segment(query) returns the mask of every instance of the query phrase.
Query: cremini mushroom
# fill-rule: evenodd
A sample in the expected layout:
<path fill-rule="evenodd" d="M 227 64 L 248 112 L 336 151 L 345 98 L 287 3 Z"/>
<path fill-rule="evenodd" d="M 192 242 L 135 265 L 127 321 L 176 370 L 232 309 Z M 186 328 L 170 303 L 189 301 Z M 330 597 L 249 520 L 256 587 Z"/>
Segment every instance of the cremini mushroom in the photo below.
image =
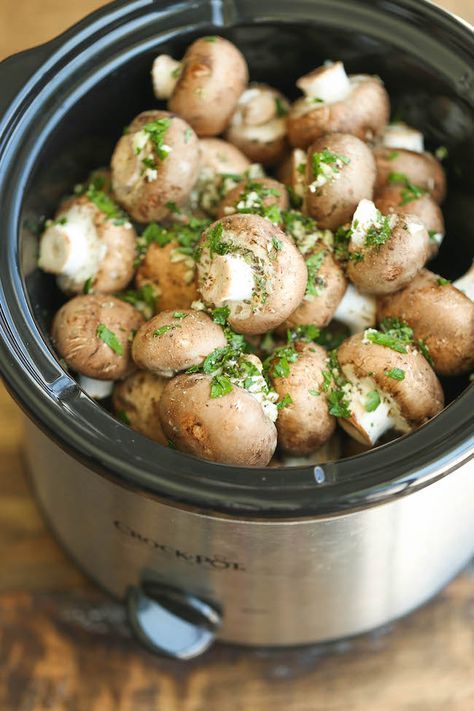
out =
<path fill-rule="evenodd" d="M 369 329 L 363 333 L 354 335 L 344 341 L 337 351 L 337 361 L 333 362 L 329 374 L 333 380 L 330 385 L 328 376 L 326 388 L 330 402 L 336 402 L 339 409 L 338 422 L 350 436 L 363 443 L 373 446 L 384 433 L 392 429 L 400 433 L 408 433 L 441 411 L 444 405 L 443 391 L 437 377 L 425 358 L 415 346 L 392 334 Z"/>
<path fill-rule="evenodd" d="M 164 432 L 177 449 L 214 461 L 244 466 L 266 466 L 271 459 L 277 445 L 277 434 L 274 422 L 277 416 L 276 402 L 278 395 L 270 389 L 262 374 L 262 364 L 256 356 L 237 353 L 230 348 L 219 349 L 205 360 L 200 372 L 178 376 L 172 379 L 164 390 L 160 404 L 160 417 Z"/>
<path fill-rule="evenodd" d="M 186 224 L 174 224 L 166 226 L 153 224 L 148 227 L 139 242 L 144 244 L 145 250 L 136 273 L 135 284 L 139 289 L 148 284 L 153 285 L 156 301 L 155 311 L 190 308 L 193 302 L 199 298 L 195 282 L 195 268 L 194 249 L 209 221 L 193 219 Z"/>
<path fill-rule="evenodd" d="M 302 301 L 295 310 L 279 328 L 283 329 L 292 328 L 299 325 L 310 324 L 320 327 L 326 326 L 332 319 L 341 300 L 346 290 L 347 282 L 342 269 L 332 255 L 330 250 L 321 243 L 317 243 L 312 250 L 304 255 L 308 276 L 305 294 Z"/>
<path fill-rule="evenodd" d="M 347 76 L 343 63 L 339 61 L 334 63 L 328 62 L 297 80 L 297 86 L 304 92 L 305 96 L 297 100 L 291 108 L 287 118 L 288 135 L 291 145 L 300 148 L 306 148 L 323 135 L 334 132 L 350 133 L 365 141 L 370 140 L 382 131 L 388 120 L 390 111 L 389 97 L 379 77 L 364 75 Z"/>
<path fill-rule="evenodd" d="M 98 293 L 112 293 L 123 289 L 133 277 L 136 242 L 136 234 L 127 217 L 106 193 L 90 185 L 85 194 L 65 201 L 56 213 L 55 219 L 47 223 L 40 241 L 38 266 L 45 271 L 57 275 L 58 287 L 67 294 L 76 294 L 93 290 Z"/>
<path fill-rule="evenodd" d="M 178 372 L 186 370 L 193 366 L 198 365 L 215 349 L 225 347 L 227 342 L 223 329 L 206 314 L 201 311 L 191 310 L 181 311 L 162 311 L 144 324 L 138 330 L 133 342 L 132 351 L 133 358 L 138 368 L 149 371 L 160 376 L 171 377 Z"/>
<path fill-rule="evenodd" d="M 168 109 L 180 116 L 190 124 L 199 136 L 215 136 L 223 132 L 228 124 L 238 101 L 248 82 L 248 71 L 245 59 L 236 46 L 224 38 L 215 36 L 197 38 L 188 48 L 181 62 L 177 62 L 168 55 L 159 55 L 154 62 L 152 72 L 155 95 L 160 99 L 168 99 Z"/>
<path fill-rule="evenodd" d="M 198 176 L 199 164 L 199 146 L 197 136 L 188 124 L 181 118 L 165 111 L 145 111 L 134 119 L 115 147 L 111 162 L 113 190 L 117 200 L 137 222 L 146 223 L 163 219 L 169 216 L 175 207 L 184 204 L 190 194 Z"/>
<path fill-rule="evenodd" d="M 352 284 L 349 283 L 342 299 L 338 304 L 333 316 L 335 320 L 347 326 L 352 334 L 358 333 L 368 328 L 375 327 L 377 320 L 377 303 L 376 299 L 373 295 L 362 293 Z"/>
<path fill-rule="evenodd" d="M 131 356 L 131 343 L 136 331 L 142 324 L 144 319 L 141 313 L 128 303 L 108 295 L 90 294 L 77 296 L 64 304 L 55 315 L 52 325 L 52 340 L 59 354 L 71 369 L 82 375 L 99 380 L 118 380 L 124 378 L 135 369 Z"/>
<path fill-rule="evenodd" d="M 400 185 L 389 184 L 382 189 L 374 199 L 375 206 L 382 214 L 387 215 L 393 212 L 397 212 L 399 214 L 414 215 L 422 221 L 428 231 L 429 239 L 429 254 L 430 258 L 435 257 L 444 238 L 445 228 L 444 221 L 442 212 L 439 206 L 432 198 L 429 194 L 425 193 L 418 195 L 408 194 L 405 188 Z"/>
<path fill-rule="evenodd" d="M 296 308 L 304 296 L 307 280 L 307 271 L 303 258 L 291 239 L 269 220 L 254 214 L 234 214 L 219 220 L 211 225 L 203 234 L 198 249 L 197 271 L 198 275 L 198 289 L 205 303 L 214 307 L 229 307 L 229 324 L 239 333 L 252 334 L 263 333 L 274 328 L 284 321 Z"/>
<path fill-rule="evenodd" d="M 375 176 L 375 166 L 372 153 L 365 143 L 353 135 L 338 133 L 333 133 L 318 139 L 307 149 L 305 211 L 316 219 L 319 227 L 324 228 L 335 229 L 350 220 L 359 202 L 363 199 L 372 199 Z"/>
<path fill-rule="evenodd" d="M 277 172 L 277 177 L 282 183 L 286 185 L 291 199 L 292 205 L 299 208 L 304 206 L 304 199 L 306 187 L 306 180 L 305 176 L 306 172 L 307 155 L 306 151 L 297 148 L 292 150 L 289 156 L 281 164 Z"/>
<path fill-rule="evenodd" d="M 297 341 L 295 343 L 278 348 L 270 358 L 269 371 L 272 384 L 279 397 L 279 409 L 277 422 L 278 444 L 283 451 L 294 456 L 303 456 L 321 447 L 334 433 L 336 422 L 335 418 L 329 414 L 326 394 L 320 390 L 323 383 L 323 373 L 327 365 L 327 355 L 325 350 L 316 344 Z"/>
<path fill-rule="evenodd" d="M 370 200 L 362 200 L 353 216 L 349 246 L 350 258 L 347 267 L 348 277 L 357 288 L 370 294 L 385 294 L 394 292 L 408 284 L 422 268 L 427 260 L 429 252 L 429 237 L 425 225 L 415 216 L 395 213 L 385 216 L 380 212 Z"/>
<path fill-rule="evenodd" d="M 226 139 L 237 146 L 251 161 L 267 166 L 272 166 L 281 161 L 288 147 L 287 140 L 286 115 L 289 109 L 289 102 L 279 91 L 265 84 L 253 83 L 241 94 L 225 135 Z"/>
<path fill-rule="evenodd" d="M 165 386 L 169 378 L 164 378 L 147 371 L 137 371 L 121 382 L 115 384 L 113 389 L 112 402 L 115 415 L 122 421 L 136 431 L 163 445 L 167 445 L 167 440 L 163 432 L 159 415 L 159 403 Z"/>
<path fill-rule="evenodd" d="M 257 214 L 268 219 L 275 224 L 282 223 L 282 210 L 286 210 L 289 206 L 288 194 L 284 185 L 274 179 L 265 177 L 266 178 L 249 178 L 239 183 L 226 194 L 219 206 L 216 216 L 221 217 L 236 213 L 243 214 Z"/>
<path fill-rule="evenodd" d="M 401 185 L 405 199 L 413 199 L 427 193 L 439 204 L 443 202 L 446 192 L 446 177 L 440 162 L 431 153 L 408 150 L 400 148 L 396 149 L 383 146 L 375 146 L 374 152 L 377 174 L 375 186 L 376 195 L 388 184 Z"/>
<path fill-rule="evenodd" d="M 466 295 L 447 280 L 424 269 L 402 290 L 380 299 L 378 303 L 378 316 L 380 320 L 390 317 L 405 321 L 413 330 L 414 336 L 424 342 L 428 348 L 436 372 L 443 375 L 456 375 L 468 372 L 474 368 L 474 303 Z"/>

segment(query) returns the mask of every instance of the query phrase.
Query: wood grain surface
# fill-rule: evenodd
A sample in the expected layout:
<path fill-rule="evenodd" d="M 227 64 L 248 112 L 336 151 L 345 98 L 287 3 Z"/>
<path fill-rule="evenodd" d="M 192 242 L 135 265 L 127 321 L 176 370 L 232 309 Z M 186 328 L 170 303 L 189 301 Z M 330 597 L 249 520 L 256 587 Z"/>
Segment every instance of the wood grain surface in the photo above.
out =
<path fill-rule="evenodd" d="M 19 410 L 0 384 L 0 711 L 287 711 L 472 711 L 474 707 L 474 568 L 467 569 L 433 601 L 409 617 L 375 633 L 350 641 L 296 650 L 247 650 L 218 644 L 202 658 L 186 664 L 156 658 L 140 649 L 130 637 L 121 606 L 96 590 L 69 561 L 45 527 L 29 492 L 21 457 L 21 422 Z M 0 58 L 48 39 L 103 3 L 93 0 L 0 0 Z M 473 0 L 446 0 L 441 4 L 474 22 Z"/>

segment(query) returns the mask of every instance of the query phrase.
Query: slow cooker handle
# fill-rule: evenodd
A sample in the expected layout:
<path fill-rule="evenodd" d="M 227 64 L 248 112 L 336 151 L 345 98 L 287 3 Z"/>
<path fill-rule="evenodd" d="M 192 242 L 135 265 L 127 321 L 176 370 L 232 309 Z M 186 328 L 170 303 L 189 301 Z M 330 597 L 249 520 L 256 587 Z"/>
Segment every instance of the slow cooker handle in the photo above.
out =
<path fill-rule="evenodd" d="M 129 623 L 137 639 L 152 652 L 177 659 L 186 660 L 199 656 L 209 648 L 215 640 L 221 621 L 221 613 L 211 604 L 193 595 L 171 587 L 155 583 L 146 583 L 141 587 L 130 587 L 127 594 L 127 607 Z"/>

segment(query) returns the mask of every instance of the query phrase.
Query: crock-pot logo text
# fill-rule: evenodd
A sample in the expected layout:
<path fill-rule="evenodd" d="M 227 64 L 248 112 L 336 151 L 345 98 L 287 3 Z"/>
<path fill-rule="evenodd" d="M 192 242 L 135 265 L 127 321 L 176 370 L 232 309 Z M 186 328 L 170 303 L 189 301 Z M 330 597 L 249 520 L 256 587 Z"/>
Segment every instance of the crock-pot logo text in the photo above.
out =
<path fill-rule="evenodd" d="M 193 566 L 197 565 L 217 570 L 224 570 L 245 571 L 245 569 L 240 563 L 228 560 L 223 556 L 218 555 L 210 556 L 194 553 L 186 552 L 180 549 L 159 542 L 132 529 L 129 525 L 115 519 L 114 524 L 115 528 L 122 534 L 154 550 L 159 551 L 168 557 L 176 559 Z"/>

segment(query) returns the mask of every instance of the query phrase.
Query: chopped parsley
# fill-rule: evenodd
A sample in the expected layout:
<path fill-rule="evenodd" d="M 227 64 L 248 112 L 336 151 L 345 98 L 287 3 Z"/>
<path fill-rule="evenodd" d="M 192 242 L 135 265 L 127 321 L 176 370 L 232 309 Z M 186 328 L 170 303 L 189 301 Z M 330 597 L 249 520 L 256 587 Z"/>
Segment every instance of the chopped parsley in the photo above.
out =
<path fill-rule="evenodd" d="M 349 244 L 352 234 L 352 230 L 350 226 L 340 226 L 334 234 L 334 255 L 337 261 L 344 263 L 350 260 Z"/>
<path fill-rule="evenodd" d="M 367 395 L 365 405 L 364 405 L 366 412 L 372 412 L 376 410 L 380 404 L 381 400 L 379 392 L 375 389 L 368 392 Z"/>
<path fill-rule="evenodd" d="M 276 116 L 279 117 L 284 117 L 288 112 L 288 110 L 285 105 L 281 98 L 277 97 L 275 99 L 275 104 Z"/>
<path fill-rule="evenodd" d="M 322 389 L 326 394 L 330 414 L 336 417 L 351 418 L 350 403 L 343 388 L 347 382 L 338 363 L 336 350 L 329 352 L 328 365 L 327 369 L 322 372 L 323 380 Z"/>
<path fill-rule="evenodd" d="M 405 372 L 403 369 L 394 367 L 386 371 L 385 370 L 385 375 L 390 378 L 397 381 L 401 381 L 405 379 Z"/>
<path fill-rule="evenodd" d="M 214 254 L 224 255 L 232 251 L 231 245 L 223 241 L 224 229 L 222 222 L 217 222 L 207 230 L 206 243 L 209 249 L 211 259 Z"/>
<path fill-rule="evenodd" d="M 401 339 L 397 336 L 381 332 L 374 329 L 367 329 L 365 332 L 364 338 L 372 343 L 389 348 L 399 353 L 406 354 L 407 352 L 407 342 Z"/>
<path fill-rule="evenodd" d="M 281 251 L 283 244 L 283 242 L 277 238 L 273 236 L 272 238 L 272 242 L 273 248 L 277 251 Z"/>
<path fill-rule="evenodd" d="M 105 215 L 108 220 L 113 220 L 115 225 L 122 225 L 128 222 L 128 217 L 124 211 L 120 209 L 113 199 L 103 191 L 98 189 L 91 183 L 85 193 L 86 197 Z"/>
<path fill-rule="evenodd" d="M 325 182 L 336 174 L 340 172 L 341 168 L 351 162 L 348 157 L 335 153 L 325 148 L 322 152 L 314 152 L 311 157 L 312 174 L 315 181 L 322 178 Z"/>
<path fill-rule="evenodd" d="M 443 277 L 438 277 L 437 279 L 437 283 L 439 286 L 443 286 L 451 284 L 451 280 L 447 279 Z"/>
<path fill-rule="evenodd" d="M 435 156 L 438 160 L 442 161 L 448 157 L 448 151 L 447 147 L 442 145 L 438 147 L 435 151 Z"/>
<path fill-rule="evenodd" d="M 399 152 L 395 150 L 389 153 L 387 157 L 388 157 L 388 160 L 392 161 L 394 160 L 399 156 Z"/>
<path fill-rule="evenodd" d="M 436 237 L 437 233 L 436 230 L 429 230 L 428 233 L 430 242 L 431 241 L 437 242 Z"/>
<path fill-rule="evenodd" d="M 381 246 L 391 238 L 391 231 L 389 216 L 384 216 L 377 210 L 377 219 L 375 223 L 370 225 L 365 234 L 365 245 L 369 248 Z"/>
<path fill-rule="evenodd" d="M 171 125 L 171 119 L 167 117 L 163 118 L 157 119 L 144 125 L 143 130 L 149 137 L 153 145 L 155 151 L 160 160 L 164 160 L 170 152 L 170 148 L 164 142 L 166 133 Z"/>
<path fill-rule="evenodd" d="M 215 36 L 206 36 L 208 37 L 203 37 L 203 40 L 206 42 L 210 43 L 214 43 L 216 42 L 218 38 Z"/>
<path fill-rule="evenodd" d="M 414 338 L 414 334 L 412 328 L 405 322 L 397 318 L 385 318 L 380 324 L 380 331 L 373 329 L 367 329 L 364 333 L 364 340 L 389 348 L 397 352 L 404 354 L 408 352 L 407 346 L 411 345 L 418 348 L 430 365 L 433 365 L 433 361 L 430 355 L 428 347 L 423 340 Z"/>
<path fill-rule="evenodd" d="M 175 450 L 177 449 L 175 443 L 170 439 L 168 439 L 167 443 L 167 447 L 171 449 Z"/>
<path fill-rule="evenodd" d="M 406 175 L 406 174 L 398 172 L 390 172 L 388 178 L 389 183 L 397 185 L 402 185 L 403 187 L 401 191 L 401 200 L 400 205 L 403 206 L 411 202 L 420 198 L 428 192 L 425 188 L 413 184 Z"/>
<path fill-rule="evenodd" d="M 191 138 L 193 133 L 191 127 L 190 129 L 189 127 L 185 129 L 184 134 L 184 142 L 187 144 Z"/>
<path fill-rule="evenodd" d="M 180 210 L 176 204 L 176 203 L 172 201 L 165 202 L 165 206 L 171 213 L 176 214 L 180 214 Z"/>
<path fill-rule="evenodd" d="M 313 254 L 305 260 L 308 275 L 305 295 L 307 297 L 313 298 L 320 295 L 326 284 L 323 278 L 318 275 L 326 254 L 324 249 Z"/>
<path fill-rule="evenodd" d="M 97 337 L 101 339 L 106 345 L 110 347 L 113 352 L 120 356 L 122 356 L 124 352 L 123 346 L 121 342 L 115 333 L 108 329 L 106 325 L 102 323 L 97 325 L 96 333 Z"/>
<path fill-rule="evenodd" d="M 292 208 L 293 208 L 297 209 L 301 207 L 303 202 L 303 198 L 302 196 L 297 194 L 292 186 L 286 186 L 286 187 Z"/>
<path fill-rule="evenodd" d="M 311 389 L 307 391 L 311 396 L 315 397 L 319 397 L 320 396 L 320 392 L 314 389 Z"/>
<path fill-rule="evenodd" d="M 202 220 L 195 218 L 191 218 L 187 224 L 175 223 L 168 226 L 164 226 L 156 223 L 150 223 L 145 229 L 137 241 L 137 257 L 135 265 L 136 267 L 144 257 L 149 246 L 154 243 L 161 247 L 165 247 L 169 243 L 174 241 L 178 243 L 177 249 L 180 253 L 187 254 L 195 259 L 194 251 L 204 229 L 210 224 L 210 220 Z"/>
<path fill-rule="evenodd" d="M 173 318 L 181 320 L 186 318 L 190 315 L 180 311 L 176 311 L 174 312 L 173 313 Z"/>
<path fill-rule="evenodd" d="M 156 292 L 153 284 L 147 283 L 142 286 L 141 288 L 117 293 L 115 296 L 120 299 L 130 304 L 142 313 L 148 319 L 154 315 L 155 311 Z"/>
<path fill-rule="evenodd" d="M 268 373 L 270 377 L 274 378 L 279 377 L 288 377 L 290 373 L 290 363 L 296 362 L 298 358 L 298 354 L 293 344 L 287 344 L 287 345 L 276 348 L 272 354 L 263 362 L 264 372 Z"/>
<path fill-rule="evenodd" d="M 227 321 L 230 314 L 230 309 L 227 305 L 223 307 L 215 308 L 212 312 L 212 317 L 213 321 L 219 325 L 224 326 L 227 324 Z"/>
<path fill-rule="evenodd" d="M 287 342 L 290 343 L 295 341 L 300 340 L 307 342 L 316 342 L 320 335 L 320 329 L 312 324 L 307 324 L 305 325 L 299 325 L 287 331 Z"/>
<path fill-rule="evenodd" d="M 182 327 L 178 324 L 168 324 L 154 330 L 152 334 L 153 336 L 154 337 L 159 337 L 170 331 L 174 330 Z"/>
<path fill-rule="evenodd" d="M 274 188 L 269 187 L 256 180 L 247 180 L 242 191 L 239 196 L 235 206 L 236 212 L 240 214 L 256 214 L 266 218 L 275 224 L 281 222 L 282 218 L 281 209 L 275 201 L 269 205 L 264 203 L 269 198 L 280 198 L 280 191 Z"/>
<path fill-rule="evenodd" d="M 213 399 L 221 397 L 229 393 L 233 390 L 233 386 L 231 381 L 228 376 L 224 375 L 215 375 L 212 380 L 211 385 L 211 398 Z"/>
<path fill-rule="evenodd" d="M 83 294 L 89 294 L 93 292 L 93 283 L 94 279 L 93 277 L 89 277 L 85 282 L 83 288 Z"/>
<path fill-rule="evenodd" d="M 118 420 L 125 424 L 129 426 L 131 425 L 131 422 L 129 417 L 125 410 L 122 409 L 117 411 L 116 415 Z"/>
<path fill-rule="evenodd" d="M 277 410 L 281 410 L 287 407 L 292 404 L 293 404 L 293 400 L 289 393 L 286 393 L 284 397 L 277 403 Z"/>

